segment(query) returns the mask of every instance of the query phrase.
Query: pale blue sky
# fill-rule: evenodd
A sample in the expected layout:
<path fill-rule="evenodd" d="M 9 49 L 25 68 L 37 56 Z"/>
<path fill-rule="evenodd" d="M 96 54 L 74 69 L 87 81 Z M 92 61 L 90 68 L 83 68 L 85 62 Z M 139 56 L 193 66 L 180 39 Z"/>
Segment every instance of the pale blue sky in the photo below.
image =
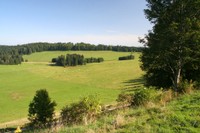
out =
<path fill-rule="evenodd" d="M 151 29 L 151 25 L 145 18 L 143 10 L 146 8 L 146 4 L 145 0 L 0 0 L 0 45 L 13 45 L 34 42 L 84 42 L 96 44 L 118 45 L 137 46 L 143 46 L 138 43 L 138 37 L 142 37 Z"/>

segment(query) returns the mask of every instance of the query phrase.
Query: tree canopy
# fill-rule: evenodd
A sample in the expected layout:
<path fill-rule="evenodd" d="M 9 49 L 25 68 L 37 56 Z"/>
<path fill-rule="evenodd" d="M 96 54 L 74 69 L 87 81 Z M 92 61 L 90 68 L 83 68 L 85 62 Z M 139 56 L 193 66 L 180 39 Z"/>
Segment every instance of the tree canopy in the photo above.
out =
<path fill-rule="evenodd" d="M 0 45 L 0 64 L 20 64 L 23 60 L 22 56 L 24 55 L 31 54 L 36 52 L 49 51 L 65 51 L 69 50 L 78 51 L 82 50 L 83 51 L 106 51 L 106 50 L 110 51 L 129 52 L 140 52 L 142 49 L 142 47 L 136 47 L 120 46 L 102 45 L 104 44 L 95 45 L 87 43 L 82 43 L 84 42 L 74 44 L 74 43 L 69 42 L 67 43 L 52 43 L 40 42 L 36 42 L 38 43 L 33 43 L 21 45 L 13 46 L 6 46 Z"/>
<path fill-rule="evenodd" d="M 54 112 L 56 104 L 55 101 L 51 101 L 51 100 L 48 93 L 45 89 L 41 89 L 41 90 L 36 91 L 36 93 L 33 99 L 29 105 L 29 111 L 28 118 L 33 126 L 47 126 L 47 125 L 52 123 L 54 118 Z"/>
<path fill-rule="evenodd" d="M 142 63 L 141 68 L 147 72 L 145 76 L 147 85 L 151 85 L 161 87 L 167 87 L 172 86 L 176 91 L 179 83 L 183 80 L 196 80 L 196 81 L 200 79 L 200 31 L 200 0 L 147 0 L 147 9 L 144 10 L 147 19 L 154 25 L 152 30 L 146 35 L 147 36 L 139 41 L 144 44 L 145 48 L 142 53 L 141 59 Z"/>

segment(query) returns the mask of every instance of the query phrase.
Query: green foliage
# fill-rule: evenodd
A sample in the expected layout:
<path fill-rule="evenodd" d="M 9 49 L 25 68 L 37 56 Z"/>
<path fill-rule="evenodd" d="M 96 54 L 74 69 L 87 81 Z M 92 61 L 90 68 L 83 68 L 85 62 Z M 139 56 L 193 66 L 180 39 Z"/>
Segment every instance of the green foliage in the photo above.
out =
<path fill-rule="evenodd" d="M 23 45 L 11 46 L 1 46 L 0 44 L 0 65 L 3 64 L 10 65 L 17 64 L 21 64 L 21 63 L 23 60 L 22 55 L 28 55 L 36 52 L 49 51 L 59 51 L 57 50 L 64 51 L 71 50 L 78 51 L 82 50 L 86 51 L 98 51 L 96 50 L 103 51 L 109 50 L 112 51 L 116 51 L 129 52 L 134 51 L 138 52 L 142 50 L 143 48 L 136 47 L 118 46 L 113 46 L 103 45 L 101 44 L 96 46 L 96 45 L 85 43 L 78 43 L 74 44 L 70 42 L 66 43 L 49 43 L 40 42 L 36 43 L 32 43 Z"/>
<path fill-rule="evenodd" d="M 193 86 L 194 88 L 199 90 L 200 88 L 200 81 L 198 80 L 199 81 L 195 81 L 193 84 Z"/>
<path fill-rule="evenodd" d="M 104 61 L 105 60 L 101 57 L 97 58 L 92 57 L 90 58 L 85 58 L 85 62 L 88 63 L 94 63 L 98 62 L 99 63 Z"/>
<path fill-rule="evenodd" d="M 133 60 L 134 58 L 134 56 L 132 55 L 128 55 L 130 56 L 123 56 L 118 58 L 118 60 Z"/>
<path fill-rule="evenodd" d="M 132 105 L 136 106 L 145 105 L 150 99 L 150 91 L 148 89 L 144 88 L 145 89 L 139 89 L 134 93 L 133 98 Z"/>
<path fill-rule="evenodd" d="M 178 84 L 180 83 L 181 79 L 184 80 L 186 79 L 195 81 L 200 79 L 200 62 L 199 58 L 200 54 L 200 44 L 199 46 L 200 38 L 200 11 L 199 13 L 200 1 L 198 0 L 161 0 L 157 1 L 147 0 L 147 9 L 145 9 L 145 14 L 149 21 L 154 24 L 153 29 L 148 34 L 145 38 L 140 40 L 146 46 L 142 53 L 141 59 L 142 63 L 141 68 L 146 72 L 145 76 L 147 85 L 152 86 L 165 87 L 169 87 L 173 86 L 174 91 L 178 91 Z"/>
<path fill-rule="evenodd" d="M 29 105 L 29 111 L 28 118 L 33 126 L 36 127 L 42 127 L 50 125 L 53 122 L 54 118 L 54 112 L 56 104 L 55 101 L 51 101 L 50 97 L 49 97 L 48 93 L 45 89 L 41 89 L 41 90 L 36 91 L 36 93 L 33 99 Z"/>
<path fill-rule="evenodd" d="M 69 131 L 80 132 L 82 133 L 91 131 L 100 132 L 124 132 L 126 133 L 133 132 L 140 133 L 138 132 L 167 133 L 180 133 L 184 132 L 189 133 L 198 133 L 200 129 L 200 118 L 199 114 L 200 108 L 199 103 L 200 105 L 200 92 L 198 91 L 190 95 L 183 95 L 177 99 L 176 99 L 165 106 L 143 107 L 131 108 L 124 110 L 113 112 L 102 116 L 95 122 L 88 125 L 82 126 L 84 125 L 78 126 L 66 127 L 62 129 L 61 128 L 61 132 L 65 132 Z M 116 126 L 116 122 L 117 118 L 116 116 L 121 116 L 126 120 L 120 125 L 122 126 Z"/>
<path fill-rule="evenodd" d="M 99 63 L 104 61 L 105 60 L 101 57 L 97 58 L 92 57 L 88 58 L 84 58 L 84 56 L 83 55 L 75 54 L 67 54 L 66 57 L 63 55 L 62 55 L 57 58 L 52 58 L 52 62 L 59 66 L 70 66 L 85 65 L 87 63 L 93 63 L 97 62 Z"/>
<path fill-rule="evenodd" d="M 84 60 L 84 56 L 83 55 L 75 54 L 67 54 L 66 57 L 66 66 L 71 66 L 84 65 L 85 64 Z"/>
<path fill-rule="evenodd" d="M 133 98 L 133 94 L 131 93 L 123 93 L 123 92 L 119 94 L 117 99 L 116 100 L 117 102 L 128 103 L 132 103 Z"/>
<path fill-rule="evenodd" d="M 54 58 L 53 57 L 52 62 L 54 62 L 57 64 L 55 65 L 62 66 L 72 66 L 83 65 L 85 64 L 84 57 L 83 55 L 75 54 L 67 54 L 66 57 L 63 55 L 57 57 L 59 58 Z"/>
<path fill-rule="evenodd" d="M 97 115 L 101 113 L 101 105 L 99 99 L 95 96 L 91 95 L 89 96 L 84 98 L 79 101 L 79 102 L 68 105 L 62 109 L 61 114 L 62 123 L 66 125 L 78 124 L 84 122 L 85 122 L 86 125 L 89 122 L 93 121 L 96 117 Z"/>
<path fill-rule="evenodd" d="M 61 66 L 65 66 L 66 64 L 66 59 L 64 55 L 61 55 L 60 57 L 59 55 L 56 61 L 56 65 Z"/>
<path fill-rule="evenodd" d="M 178 84 L 178 92 L 181 93 L 190 93 L 189 90 L 190 92 L 193 88 L 193 84 L 191 80 L 190 82 L 187 80 L 185 80 L 181 82 Z"/>
<path fill-rule="evenodd" d="M 58 58 L 52 58 L 52 62 L 51 60 L 52 63 L 56 63 Z"/>
<path fill-rule="evenodd" d="M 21 64 L 22 61 L 23 63 L 23 59 L 21 55 L 15 54 L 7 54 L 9 53 L 5 54 L 1 54 L 0 52 L 0 66 L 1 64 L 6 65 L 14 65 Z"/>

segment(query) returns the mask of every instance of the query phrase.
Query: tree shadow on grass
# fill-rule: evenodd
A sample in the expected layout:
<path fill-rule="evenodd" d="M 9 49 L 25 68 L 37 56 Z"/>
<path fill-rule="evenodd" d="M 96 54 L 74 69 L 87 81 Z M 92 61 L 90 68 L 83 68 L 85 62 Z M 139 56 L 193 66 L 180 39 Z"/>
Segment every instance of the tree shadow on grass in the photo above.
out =
<path fill-rule="evenodd" d="M 124 82 L 123 83 L 125 87 L 124 86 L 123 91 L 127 91 L 130 92 L 136 90 L 136 89 L 142 87 L 144 85 L 144 81 L 145 82 L 143 77 L 138 78 L 129 80 L 128 80 Z"/>
<path fill-rule="evenodd" d="M 7 133 L 5 132 L 11 133 L 15 133 L 13 132 L 17 129 L 15 128 L 0 128 L 0 133 Z"/>

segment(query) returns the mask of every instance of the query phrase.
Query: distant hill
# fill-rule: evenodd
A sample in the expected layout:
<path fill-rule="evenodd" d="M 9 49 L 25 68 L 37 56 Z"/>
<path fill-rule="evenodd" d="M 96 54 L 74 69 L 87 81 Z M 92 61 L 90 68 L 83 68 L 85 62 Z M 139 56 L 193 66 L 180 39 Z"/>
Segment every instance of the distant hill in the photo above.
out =
<path fill-rule="evenodd" d="M 31 54 L 36 52 L 49 51 L 67 51 L 71 50 L 76 51 L 109 51 L 128 52 L 141 52 L 143 48 L 144 47 L 137 47 L 119 46 L 104 45 L 102 44 L 97 45 L 86 43 L 78 43 L 74 44 L 70 42 L 66 43 L 53 43 L 41 42 L 37 42 L 39 43 L 22 44 L 24 45 L 10 46 L 0 45 L 0 64 L 20 64 L 23 60 L 22 55 L 26 55 Z"/>

